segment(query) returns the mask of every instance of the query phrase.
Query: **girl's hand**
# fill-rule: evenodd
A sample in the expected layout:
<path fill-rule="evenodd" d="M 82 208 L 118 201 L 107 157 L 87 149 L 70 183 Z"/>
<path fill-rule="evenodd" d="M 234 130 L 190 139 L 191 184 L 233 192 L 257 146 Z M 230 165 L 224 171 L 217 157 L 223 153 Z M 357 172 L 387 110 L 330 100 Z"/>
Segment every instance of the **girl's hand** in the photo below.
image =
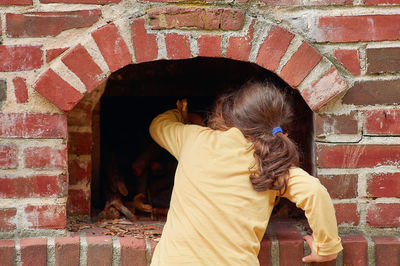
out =
<path fill-rule="evenodd" d="M 309 246 L 311 250 L 311 254 L 305 257 L 303 257 L 302 261 L 306 263 L 315 262 L 323 262 L 330 261 L 336 259 L 337 255 L 338 254 L 327 255 L 329 256 L 324 256 L 318 255 L 312 246 L 313 241 L 314 241 L 312 236 L 308 235 L 303 237 Z"/>

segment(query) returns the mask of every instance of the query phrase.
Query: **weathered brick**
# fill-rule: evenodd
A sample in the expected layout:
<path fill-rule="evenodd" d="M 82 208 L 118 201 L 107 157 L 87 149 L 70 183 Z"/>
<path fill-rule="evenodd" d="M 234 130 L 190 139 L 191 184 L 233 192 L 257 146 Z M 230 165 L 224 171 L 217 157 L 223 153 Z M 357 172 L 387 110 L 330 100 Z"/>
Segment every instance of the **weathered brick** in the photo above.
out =
<path fill-rule="evenodd" d="M 17 168 L 18 164 L 18 149 L 15 145 L 11 144 L 1 144 L 0 147 L 0 169 L 10 169 Z"/>
<path fill-rule="evenodd" d="M 67 169 L 67 149 L 52 148 L 52 147 L 45 146 L 43 147 L 29 147 L 24 149 L 24 162 L 26 168 L 47 169 Z"/>
<path fill-rule="evenodd" d="M 87 249 L 87 264 L 90 265 L 104 265 L 104 266 L 113 264 L 112 263 L 112 241 L 111 237 L 103 236 L 90 236 L 86 238 L 88 246 Z"/>
<path fill-rule="evenodd" d="M 222 48 L 221 47 L 222 42 L 222 38 L 221 36 L 213 35 L 201 35 L 198 39 L 197 41 L 199 50 L 199 52 L 198 56 L 211 57 L 221 57 Z"/>
<path fill-rule="evenodd" d="M 119 238 L 119 240 L 121 248 L 121 260 L 120 265 L 123 266 L 142 266 L 146 265 L 146 245 L 144 239 L 138 239 L 134 237 L 128 237 L 130 236 L 126 237 L 123 237 Z"/>
<path fill-rule="evenodd" d="M 53 60 L 69 48 L 67 47 L 63 48 L 58 48 L 50 49 L 46 50 L 46 63 L 48 63 Z"/>
<path fill-rule="evenodd" d="M 387 4 L 396 5 L 400 5 L 400 0 L 364 0 L 364 4 L 367 5 L 380 5 Z"/>
<path fill-rule="evenodd" d="M 286 64 L 282 69 L 279 75 L 284 80 L 292 87 L 297 87 L 312 70 L 320 61 L 322 57 L 317 51 L 306 42 L 304 41 L 298 49 L 292 56 Z"/>
<path fill-rule="evenodd" d="M 334 54 L 338 61 L 343 64 L 344 68 L 345 66 L 349 71 L 355 75 L 360 75 L 361 71 L 360 66 L 359 51 L 356 49 L 338 49 L 334 51 Z"/>
<path fill-rule="evenodd" d="M 273 26 L 269 32 L 265 39 L 261 45 L 257 56 L 256 63 L 261 66 L 271 71 L 276 71 L 282 58 L 286 51 L 290 43 L 294 36 L 294 34 L 281 27 L 277 26 Z"/>
<path fill-rule="evenodd" d="M 70 111 L 83 97 L 83 94 L 78 91 L 74 88 L 51 69 L 48 69 L 39 79 L 33 88 L 57 107 L 62 110 L 66 112 Z M 48 87 L 50 83 L 53 86 Z"/>
<path fill-rule="evenodd" d="M 29 238 L 25 239 L 21 239 L 20 241 L 21 257 L 22 266 L 33 266 L 31 265 L 40 266 L 46 266 L 47 264 L 47 239 L 45 238 Z"/>
<path fill-rule="evenodd" d="M 271 242 L 267 236 L 265 235 L 262 240 L 260 244 L 260 250 L 258 255 L 258 259 L 260 264 L 260 266 L 270 266 L 272 262 L 271 261 Z"/>
<path fill-rule="evenodd" d="M 32 5 L 33 3 L 33 1 L 31 0 L 0 0 L 0 5 Z"/>
<path fill-rule="evenodd" d="M 76 106 L 68 113 L 68 118 L 67 116 L 69 126 L 91 126 L 92 122 L 92 115 L 93 103 L 82 100 L 82 101 L 78 102 Z"/>
<path fill-rule="evenodd" d="M 69 132 L 68 137 L 68 147 L 69 153 L 73 154 L 77 154 L 81 155 L 86 154 L 91 154 L 92 146 L 92 135 L 91 133 L 81 132 Z"/>
<path fill-rule="evenodd" d="M 253 21 L 249 27 L 248 32 L 245 36 L 241 37 L 237 37 L 231 36 L 228 41 L 228 46 L 226 52 L 226 57 L 229 58 L 242 61 L 248 61 L 252 46 L 252 41 L 254 32 L 254 28 L 255 20 L 253 20 Z"/>
<path fill-rule="evenodd" d="M 349 265 L 368 266 L 368 243 L 366 239 L 361 235 L 345 235 L 341 237 L 344 250 L 343 251 L 343 265 Z"/>
<path fill-rule="evenodd" d="M 47 175 L 36 175 L 38 176 L 20 177 L 4 177 L 0 178 L 0 198 L 13 198 L 36 197 L 45 197 L 61 195 L 66 196 L 62 194 L 64 193 L 67 185 L 66 182 L 66 176 L 64 175 L 57 176 Z"/>
<path fill-rule="evenodd" d="M 132 63 L 132 57 L 126 44 L 119 32 L 115 24 L 109 24 L 92 32 L 92 35 L 96 43 L 108 66 L 111 72 L 113 72 L 131 63 Z"/>
<path fill-rule="evenodd" d="M 367 192 L 369 196 L 374 197 L 396 197 L 400 198 L 400 173 L 383 173 L 381 174 L 371 174 L 367 182 Z"/>
<path fill-rule="evenodd" d="M 16 229 L 17 219 L 16 214 L 17 216 L 17 210 L 14 208 L 0 208 L 0 232 L 3 231 L 11 231 Z"/>
<path fill-rule="evenodd" d="M 188 36 L 183 35 L 175 33 L 168 33 L 166 34 L 165 35 L 165 41 L 167 52 L 168 58 L 171 59 L 184 59 L 191 58 L 191 55 L 190 44 Z"/>
<path fill-rule="evenodd" d="M 19 38 L 24 37 L 38 37 L 55 36 L 68 29 L 89 27 L 100 19 L 101 11 L 98 9 L 93 9 L 89 10 L 84 10 L 60 12 L 33 12 L 21 14 L 6 13 L 6 32 L 9 37 Z"/>
<path fill-rule="evenodd" d="M 79 44 L 61 58 L 62 61 L 72 72 L 76 74 L 86 87 L 87 92 L 92 92 L 96 88 L 104 81 L 106 77 L 103 73 L 99 66 L 95 63 L 90 55 L 87 51 L 82 45 Z"/>
<path fill-rule="evenodd" d="M 0 45 L 0 71 L 6 72 L 13 71 L 23 71 L 36 69 L 40 68 L 43 64 L 42 55 L 43 54 L 42 50 L 42 46 L 34 45 Z"/>
<path fill-rule="evenodd" d="M 342 92 L 348 89 L 348 85 L 336 68 L 333 67 L 328 71 L 321 77 L 317 80 L 312 83 L 310 87 L 305 88 L 301 93 L 304 99 L 308 105 L 313 111 L 317 111 L 332 99 L 339 95 Z"/>
<path fill-rule="evenodd" d="M 343 98 L 343 103 L 347 104 L 364 105 L 389 104 L 396 104 L 400 102 L 400 79 L 396 79 L 394 80 L 381 80 L 359 81 L 355 82 L 354 86 L 351 88 L 349 90 Z"/>
<path fill-rule="evenodd" d="M 332 145 L 318 144 L 316 149 L 317 153 L 317 166 L 321 168 L 356 168 L 373 167 L 383 165 L 394 165 L 399 163 L 400 159 L 400 145 Z"/>
<path fill-rule="evenodd" d="M 400 204 L 392 203 L 376 203 L 368 207 L 367 211 L 367 215 L 366 219 L 368 224 L 373 227 L 400 227 Z"/>
<path fill-rule="evenodd" d="M 326 136 L 334 134 L 358 134 L 358 125 L 357 112 L 352 112 L 349 114 L 338 115 L 330 114 L 314 114 L 314 127 L 316 136 Z"/>
<path fill-rule="evenodd" d="M 274 223 L 269 224 L 275 232 L 277 238 L 279 242 L 279 259 L 280 265 L 289 265 L 294 266 L 299 265 L 303 265 L 302 260 L 303 255 L 304 257 L 304 241 L 302 236 L 299 230 L 291 224 L 282 222 L 283 223 L 278 222 Z"/>
<path fill-rule="evenodd" d="M 14 249 L 15 241 L 13 240 L 0 240 L 0 251 L 1 265 L 4 266 L 14 266 L 15 254 L 15 247 Z M 1 227 L 0 229 L 1 231 Z"/>
<path fill-rule="evenodd" d="M 90 191 L 78 190 L 74 189 L 70 189 L 68 193 L 67 208 L 67 210 L 69 215 L 75 215 L 80 214 L 89 215 L 90 213 Z"/>
<path fill-rule="evenodd" d="M 135 57 L 137 63 L 146 62 L 155 60 L 158 56 L 158 46 L 155 34 L 148 34 L 145 28 L 145 18 L 140 18 L 132 20 L 132 39 Z"/>
<path fill-rule="evenodd" d="M 66 115 L 60 114 L 51 114 L 29 113 L 0 113 L 0 137 L 13 138 L 66 138 L 67 132 L 67 122 Z"/>
<path fill-rule="evenodd" d="M 5 79 L 0 79 L 0 109 L 4 102 L 5 103 L 7 99 L 7 80 Z"/>
<path fill-rule="evenodd" d="M 30 223 L 29 228 L 40 229 L 64 229 L 66 226 L 66 210 L 65 205 L 44 205 L 38 206 L 28 205 L 24 210 L 27 222 Z"/>
<path fill-rule="evenodd" d="M 345 16 L 338 16 L 320 17 L 318 21 L 318 29 L 316 29 L 314 36 L 318 42 L 349 42 L 372 41 L 380 41 L 399 40 L 400 36 L 398 33 L 400 30 L 400 15 L 367 15 Z"/>
<path fill-rule="evenodd" d="M 373 238 L 375 249 L 375 260 L 376 266 L 399 265 L 400 265 L 400 242 L 398 238 L 394 236 L 375 236 Z"/>
<path fill-rule="evenodd" d="M 367 72 L 370 73 L 394 72 L 400 72 L 400 48 L 370 48 L 366 49 L 367 63 Z"/>
<path fill-rule="evenodd" d="M 237 9 L 228 8 L 224 8 L 221 17 L 221 23 L 220 28 L 223 30 L 239 30 L 243 27 L 245 14 L 245 11 Z"/>
<path fill-rule="evenodd" d="M 357 193 L 358 175 L 354 174 L 345 174 L 341 175 L 319 175 L 318 178 L 322 184 L 322 185 L 326 187 L 331 197 L 335 199 L 344 199 L 353 198 L 357 197 Z"/>
<path fill-rule="evenodd" d="M 69 185 L 82 184 L 88 184 L 90 181 L 91 177 L 92 167 L 91 160 L 84 160 L 80 158 L 76 158 L 74 159 L 70 158 L 68 161 Z"/>
<path fill-rule="evenodd" d="M 41 3 L 58 3 L 77 4 L 95 4 L 102 5 L 121 2 L 121 0 L 40 0 Z"/>
<path fill-rule="evenodd" d="M 309 0 L 305 1 L 299 0 L 260 0 L 263 2 L 267 4 L 267 5 L 278 6 L 293 6 L 291 5 L 300 6 L 306 5 L 309 6 L 314 6 L 335 5 L 350 5 L 353 3 L 352 0 Z"/>
<path fill-rule="evenodd" d="M 355 225 L 353 226 L 359 225 L 360 219 L 360 214 L 358 210 L 357 209 L 357 204 L 355 203 L 340 203 L 338 204 L 334 204 L 336 215 L 338 225 L 339 224 L 348 224 Z"/>
<path fill-rule="evenodd" d="M 400 125 L 397 121 L 400 116 L 400 110 L 396 109 L 392 110 L 388 109 L 383 109 L 379 110 L 369 110 L 364 112 L 365 119 L 364 122 L 364 133 L 367 134 L 390 135 L 400 135 Z"/>
<path fill-rule="evenodd" d="M 13 79 L 14 89 L 16 100 L 17 103 L 24 103 L 28 101 L 28 92 L 26 84 L 26 79 L 21 77 L 17 77 Z"/>
<path fill-rule="evenodd" d="M 74 235 L 76 236 L 60 237 L 55 238 L 55 260 L 56 266 L 66 266 L 79 265 L 80 251 L 80 239 L 78 235 Z"/>

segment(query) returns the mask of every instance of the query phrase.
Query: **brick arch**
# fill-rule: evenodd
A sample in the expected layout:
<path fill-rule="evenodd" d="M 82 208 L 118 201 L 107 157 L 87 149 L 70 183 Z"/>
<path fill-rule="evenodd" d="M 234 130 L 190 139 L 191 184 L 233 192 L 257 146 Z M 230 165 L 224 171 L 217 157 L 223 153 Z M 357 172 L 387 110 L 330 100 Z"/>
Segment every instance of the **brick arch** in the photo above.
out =
<path fill-rule="evenodd" d="M 120 69 L 129 64 L 146 62 L 164 59 L 190 59 L 198 56 L 211 57 L 222 57 L 256 64 L 277 74 L 291 86 L 300 91 L 302 96 L 311 109 L 316 112 L 334 98 L 347 90 L 348 86 L 344 78 L 332 63 L 301 37 L 280 26 L 248 17 L 247 21 L 243 15 L 242 24 L 228 25 L 222 31 L 205 33 L 204 31 L 164 31 L 160 24 L 155 24 L 143 17 L 132 19 L 124 18 L 93 30 L 88 37 L 84 38 L 81 42 L 67 50 L 62 56 L 54 60 L 34 84 L 34 89 L 60 109 L 68 113 L 83 97 L 87 93 L 91 92 L 113 72 Z M 239 27 L 243 30 L 231 32 Z"/>

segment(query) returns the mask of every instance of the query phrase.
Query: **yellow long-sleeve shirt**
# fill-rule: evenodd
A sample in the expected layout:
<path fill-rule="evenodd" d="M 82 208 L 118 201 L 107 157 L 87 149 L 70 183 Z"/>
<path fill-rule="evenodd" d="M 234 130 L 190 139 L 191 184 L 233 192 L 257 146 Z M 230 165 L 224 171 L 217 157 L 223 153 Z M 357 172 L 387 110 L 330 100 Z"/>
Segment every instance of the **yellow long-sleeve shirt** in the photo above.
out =
<path fill-rule="evenodd" d="M 170 110 L 156 117 L 150 126 L 150 134 L 157 143 L 171 153 L 178 161 L 169 211 L 161 239 L 156 248 L 152 260 L 151 266 L 166 265 L 176 266 L 183 265 L 259 265 L 257 257 L 260 247 L 274 204 L 278 192 L 271 190 L 260 192 L 254 190 L 249 179 L 249 170 L 255 163 L 252 145 L 237 128 L 221 131 L 195 125 L 186 125 L 182 123 L 182 118 L 177 110 Z M 299 168 L 292 168 L 290 172 L 287 191 L 284 196 L 295 203 L 304 210 L 313 231 L 314 247 L 319 255 L 328 255 L 338 253 L 342 248 L 338 235 L 334 208 L 328 193 L 318 180 Z"/>

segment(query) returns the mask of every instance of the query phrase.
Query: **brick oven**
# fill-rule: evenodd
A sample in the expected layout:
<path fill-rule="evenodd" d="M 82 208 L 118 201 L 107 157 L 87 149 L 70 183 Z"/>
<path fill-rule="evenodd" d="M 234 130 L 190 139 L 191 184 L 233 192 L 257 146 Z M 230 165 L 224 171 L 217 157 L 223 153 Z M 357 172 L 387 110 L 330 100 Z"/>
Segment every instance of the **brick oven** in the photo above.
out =
<path fill-rule="evenodd" d="M 3 0 L 1 4 L 0 67 L 0 243 L 1 265 L 31 265 L 60 264 L 68 258 L 72 264 L 98 262 L 147 265 L 156 242 L 142 238 L 107 236 L 100 234 L 73 234 L 66 230 L 67 217 L 90 216 L 94 206 L 92 199 L 100 200 L 102 134 L 107 135 L 101 128 L 106 110 L 133 104 L 161 103 L 185 96 L 200 102 L 208 102 L 225 86 L 239 83 L 252 75 L 276 75 L 293 90 L 300 115 L 297 120 L 299 141 L 305 155 L 304 166 L 326 186 L 333 200 L 344 248 L 337 260 L 337 265 L 400 265 L 400 235 L 400 127 L 396 117 L 400 115 L 400 0 L 319 0 L 201 1 L 139 0 Z M 262 243 L 259 257 L 261 265 L 297 265 L 306 249 L 301 238 L 301 227 L 295 226 L 296 222 L 273 221 Z M 131 124 L 131 116 L 122 111 L 111 113 L 108 119 Z M 104 107 L 101 103 L 108 97 L 121 97 L 112 107 Z M 125 81 L 119 88 L 112 79 Z"/>

